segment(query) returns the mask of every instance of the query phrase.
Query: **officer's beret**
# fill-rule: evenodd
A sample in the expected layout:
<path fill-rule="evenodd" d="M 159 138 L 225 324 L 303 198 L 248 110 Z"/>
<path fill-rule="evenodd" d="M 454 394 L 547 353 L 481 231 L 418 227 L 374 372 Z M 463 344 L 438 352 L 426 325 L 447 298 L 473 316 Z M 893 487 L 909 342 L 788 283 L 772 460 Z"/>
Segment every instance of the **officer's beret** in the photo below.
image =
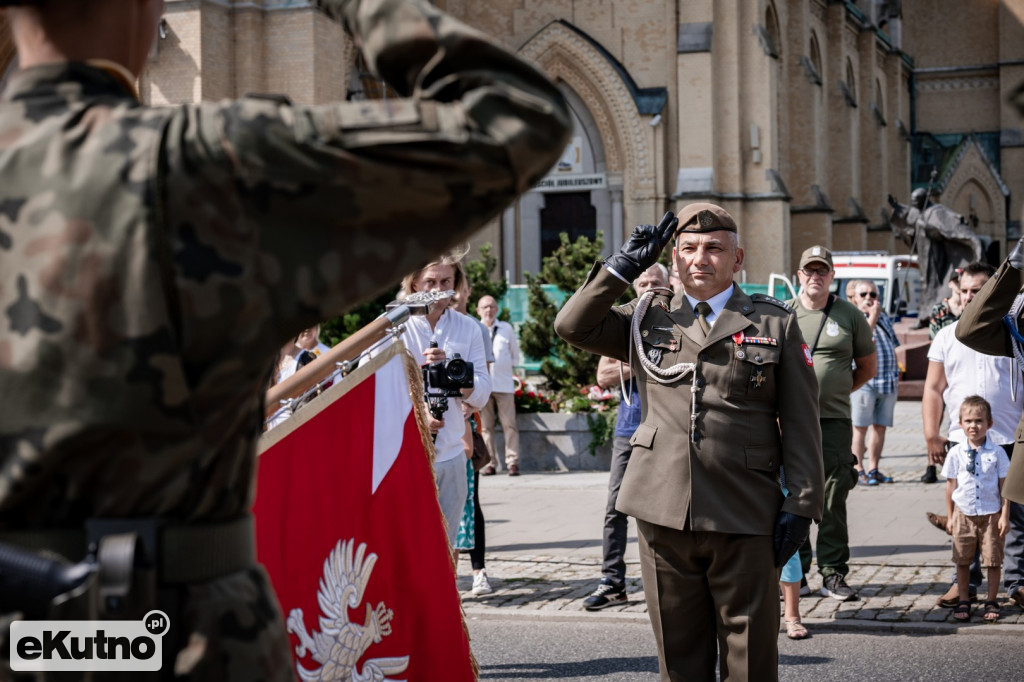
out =
<path fill-rule="evenodd" d="M 737 223 L 730 214 L 719 206 L 709 203 L 694 203 L 686 206 L 678 213 L 678 225 L 675 235 L 678 236 L 681 232 L 696 233 L 704 233 L 722 230 L 737 233 Z"/>

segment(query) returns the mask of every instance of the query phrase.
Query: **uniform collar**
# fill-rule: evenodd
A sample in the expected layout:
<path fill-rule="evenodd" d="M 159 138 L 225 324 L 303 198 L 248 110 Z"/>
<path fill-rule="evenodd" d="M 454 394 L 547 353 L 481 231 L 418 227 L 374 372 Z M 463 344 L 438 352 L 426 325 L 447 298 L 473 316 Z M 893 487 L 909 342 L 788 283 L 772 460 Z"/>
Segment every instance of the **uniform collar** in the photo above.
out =
<path fill-rule="evenodd" d="M 88 62 L 63 62 L 43 64 L 19 70 L 12 74 L 6 88 L 0 96 L 1 101 L 13 101 L 52 96 L 68 101 L 74 101 L 97 96 L 121 96 L 138 102 L 138 96 L 130 72 L 119 64 L 105 60 L 92 60 Z"/>
<path fill-rule="evenodd" d="M 747 328 L 751 323 L 747 316 L 754 312 L 753 302 L 747 294 L 739 287 L 734 284 L 731 293 L 720 312 L 709 335 L 705 337 L 696 321 L 696 316 L 685 295 L 681 298 L 684 304 L 671 313 L 680 325 L 687 336 L 701 347 L 706 347 Z"/>
<path fill-rule="evenodd" d="M 708 316 L 709 322 L 715 321 L 725 307 L 732 295 L 735 288 L 735 284 L 731 284 L 726 289 L 705 301 L 711 306 L 712 314 Z M 688 302 L 692 311 L 700 300 L 684 293 L 685 298 Z"/>

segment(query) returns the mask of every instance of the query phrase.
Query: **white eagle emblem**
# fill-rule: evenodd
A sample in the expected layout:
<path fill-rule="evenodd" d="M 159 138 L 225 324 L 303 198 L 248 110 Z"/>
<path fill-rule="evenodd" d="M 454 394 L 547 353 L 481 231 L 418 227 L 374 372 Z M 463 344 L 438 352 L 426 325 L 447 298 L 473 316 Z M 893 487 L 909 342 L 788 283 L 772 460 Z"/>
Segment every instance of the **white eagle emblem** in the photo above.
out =
<path fill-rule="evenodd" d="M 292 609 L 286 622 L 288 632 L 296 634 L 301 643 L 296 647 L 296 655 L 303 659 L 308 651 L 320 667 L 310 671 L 297 662 L 295 666 L 301 679 L 307 681 L 398 682 L 386 675 L 400 674 L 407 669 L 410 656 L 369 659 L 364 662 L 361 671 L 356 667 L 359 660 L 372 644 L 379 643 L 392 632 L 391 624 L 394 614 L 382 601 L 374 609 L 367 603 L 365 623 L 361 626 L 349 621 L 348 610 L 359 606 L 371 573 L 378 557 L 374 552 L 366 556 L 366 543 L 359 544 L 353 557 L 354 538 L 347 541 L 339 541 L 325 561 L 317 595 L 322 614 L 319 619 L 320 631 L 310 636 L 306 631 L 301 608 Z"/>

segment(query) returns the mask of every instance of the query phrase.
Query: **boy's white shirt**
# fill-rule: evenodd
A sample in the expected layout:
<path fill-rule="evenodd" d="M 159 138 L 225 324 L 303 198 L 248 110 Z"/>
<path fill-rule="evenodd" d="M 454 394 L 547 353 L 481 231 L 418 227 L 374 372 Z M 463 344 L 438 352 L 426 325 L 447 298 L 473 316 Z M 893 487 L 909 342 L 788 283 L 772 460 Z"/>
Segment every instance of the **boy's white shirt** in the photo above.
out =
<path fill-rule="evenodd" d="M 998 481 L 1005 478 L 1009 467 L 1009 459 L 1001 446 L 994 443 L 989 435 L 990 431 L 986 436 L 985 443 L 979 448 L 975 466 L 975 474 L 970 474 L 966 469 L 969 459 L 967 443 L 959 443 L 949 451 L 942 469 L 942 477 L 956 479 L 957 486 L 952 495 L 954 504 L 967 516 L 979 516 L 1001 512 L 1002 505 Z"/>

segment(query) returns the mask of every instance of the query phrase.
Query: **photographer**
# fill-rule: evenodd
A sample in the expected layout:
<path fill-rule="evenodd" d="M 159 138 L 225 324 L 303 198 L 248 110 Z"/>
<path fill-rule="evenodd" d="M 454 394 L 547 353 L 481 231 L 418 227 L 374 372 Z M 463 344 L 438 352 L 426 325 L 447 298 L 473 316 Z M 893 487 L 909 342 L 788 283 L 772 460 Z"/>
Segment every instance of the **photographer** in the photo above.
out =
<path fill-rule="evenodd" d="M 447 524 L 449 542 L 454 544 L 461 516 L 468 494 L 465 452 L 462 441 L 466 427 L 459 402 L 463 400 L 474 409 L 480 409 L 490 397 L 491 385 L 481 331 L 475 320 L 449 307 L 438 307 L 428 315 L 410 317 L 406 323 L 407 331 L 403 338 L 408 350 L 425 365 L 435 365 L 452 360 L 456 354 L 472 366 L 472 388 L 461 388 L 462 398 L 449 398 L 440 402 L 448 409 L 440 419 L 433 414 L 427 419 L 435 439 L 436 457 L 434 467 L 439 502 Z M 416 292 L 458 290 L 464 276 L 456 258 L 444 256 L 403 278 L 400 299 Z M 433 378 L 443 373 L 440 367 L 432 367 L 427 371 Z M 441 387 L 428 385 L 426 390 L 434 392 Z"/>

